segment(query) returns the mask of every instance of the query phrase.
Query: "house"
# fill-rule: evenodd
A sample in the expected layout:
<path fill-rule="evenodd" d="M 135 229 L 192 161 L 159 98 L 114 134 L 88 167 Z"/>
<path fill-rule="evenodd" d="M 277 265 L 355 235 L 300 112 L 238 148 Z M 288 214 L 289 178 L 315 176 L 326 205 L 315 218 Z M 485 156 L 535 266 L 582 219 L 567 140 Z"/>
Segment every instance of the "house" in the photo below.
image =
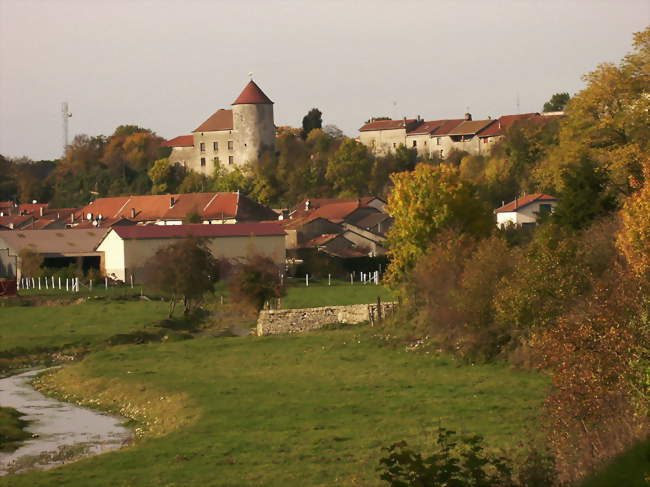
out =
<path fill-rule="evenodd" d="M 533 123 L 547 123 L 562 116 L 561 112 L 548 114 L 532 113 L 500 116 L 499 119 L 473 120 L 472 115 L 468 113 L 461 119 L 452 119 L 425 121 L 418 116 L 416 119 L 390 120 L 376 120 L 372 119 L 361 127 L 358 140 L 369 148 L 376 156 L 384 156 L 395 150 L 401 145 L 416 149 L 420 157 L 445 159 L 452 150 L 463 151 L 475 155 L 483 155 L 489 153 L 497 141 L 501 139 L 512 125 L 520 121 L 529 120 Z"/>
<path fill-rule="evenodd" d="M 273 210 L 237 193 L 188 193 L 184 194 L 127 196 L 117 197 L 99 198 L 80 209 L 73 217 L 77 225 L 84 220 L 96 226 L 120 225 L 131 222 L 142 224 L 171 225 L 180 225 L 192 216 L 204 224 L 225 223 L 235 223 L 276 220 L 278 216 Z"/>
<path fill-rule="evenodd" d="M 536 225 L 540 215 L 552 213 L 557 205 L 557 198 L 548 194 L 540 193 L 534 193 L 516 199 L 508 203 L 503 205 L 495 210 L 497 221 L 497 226 L 502 228 L 510 224 L 527 227 Z"/>
<path fill-rule="evenodd" d="M 181 239 L 185 239 L 191 236 L 205 239 L 209 248 L 215 257 L 235 261 L 245 258 L 251 254 L 258 253 L 272 258 L 279 266 L 285 264 L 285 233 L 279 223 L 218 224 L 212 225 L 190 224 L 166 226 L 152 225 L 117 226 L 109 229 L 95 249 L 104 255 L 104 273 L 124 282 L 132 276 L 135 282 L 141 282 L 146 276 L 147 264 L 160 248 L 167 246 Z"/>
<path fill-rule="evenodd" d="M 217 164 L 228 170 L 238 166 L 242 166 L 258 160 L 264 151 L 273 151 L 275 146 L 275 130 L 273 108 L 273 103 L 255 82 L 251 80 L 232 104 L 232 109 L 220 109 L 215 112 L 196 128 L 191 135 L 182 135 L 168 140 L 166 146 L 171 148 L 170 162 L 181 165 L 191 170 L 208 175 L 212 175 Z"/>
<path fill-rule="evenodd" d="M 39 254 L 44 260 L 44 267 L 66 267 L 71 264 L 77 265 L 84 269 L 94 268 L 99 270 L 102 266 L 102 254 L 95 249 L 108 231 L 107 229 L 78 230 L 74 229 L 57 229 L 55 230 L 17 230 L 0 232 L 0 277 L 18 278 L 31 276 L 22 276 L 21 270 L 20 253 L 24 249 L 29 249 Z"/>
<path fill-rule="evenodd" d="M 386 201 L 373 197 L 361 198 L 317 199 L 306 199 L 294 207 L 289 213 L 291 219 L 281 220 L 287 234 L 287 252 L 290 262 L 297 265 L 297 273 L 329 272 L 335 275 L 341 272 L 358 270 L 365 271 L 376 270 L 379 264 L 384 264 L 387 251 L 385 247 L 385 233 L 393 220 L 385 212 Z"/>

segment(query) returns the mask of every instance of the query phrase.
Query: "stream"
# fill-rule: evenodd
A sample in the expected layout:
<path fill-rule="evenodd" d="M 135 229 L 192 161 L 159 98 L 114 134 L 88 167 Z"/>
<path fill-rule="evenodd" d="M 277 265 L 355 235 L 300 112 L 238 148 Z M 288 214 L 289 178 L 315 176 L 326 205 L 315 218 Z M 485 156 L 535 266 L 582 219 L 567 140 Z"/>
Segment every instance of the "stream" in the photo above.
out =
<path fill-rule="evenodd" d="M 41 370 L 34 370 L 0 379 L 0 406 L 11 407 L 23 413 L 22 419 L 31 422 L 25 430 L 32 434 L 32 439 L 25 441 L 14 452 L 0 452 L 0 476 L 29 470 L 51 468 L 80 458 L 121 448 L 131 440 L 133 432 L 128 428 L 121 425 L 126 419 L 113 416 L 46 397 L 31 386 L 30 382 Z"/>

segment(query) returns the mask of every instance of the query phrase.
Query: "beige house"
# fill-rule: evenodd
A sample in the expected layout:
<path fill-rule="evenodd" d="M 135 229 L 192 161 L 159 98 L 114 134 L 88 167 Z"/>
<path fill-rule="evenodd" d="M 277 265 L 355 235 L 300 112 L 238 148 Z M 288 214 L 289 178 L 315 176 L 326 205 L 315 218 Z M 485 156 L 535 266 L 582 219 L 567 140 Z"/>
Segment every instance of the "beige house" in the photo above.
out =
<path fill-rule="evenodd" d="M 148 262 L 160 248 L 167 246 L 179 240 L 192 236 L 205 239 L 210 250 L 216 258 L 223 258 L 233 261 L 243 259 L 252 254 L 261 254 L 272 258 L 279 266 L 285 264 L 285 232 L 278 223 L 247 223 L 245 224 L 220 224 L 210 225 L 196 224 L 163 226 L 155 225 L 114 227 L 106 235 L 97 247 L 97 251 L 103 253 L 103 270 L 106 275 L 122 281 L 129 279 L 133 276 L 134 282 L 142 282 L 145 276 Z"/>
<path fill-rule="evenodd" d="M 187 168 L 210 176 L 217 165 L 227 170 L 257 161 L 264 151 L 274 151 L 275 141 L 275 130 L 273 108 L 273 103 L 252 79 L 233 103 L 231 110 L 219 109 L 195 129 L 191 135 L 178 136 L 166 142 L 166 146 L 171 147 L 170 162 L 182 165 Z"/>
<path fill-rule="evenodd" d="M 463 119 L 451 119 L 431 121 L 425 121 L 420 118 L 397 120 L 376 120 L 372 119 L 361 127 L 358 140 L 369 148 L 376 156 L 383 156 L 395 150 L 401 145 L 416 149 L 420 157 L 445 159 L 452 150 L 463 151 L 475 155 L 483 155 L 489 153 L 497 142 L 502 139 L 508 129 L 516 122 L 527 121 L 534 123 L 547 123 L 562 116 L 561 112 L 549 114 L 532 113 L 502 116 L 498 119 L 474 120 L 468 112 Z"/>

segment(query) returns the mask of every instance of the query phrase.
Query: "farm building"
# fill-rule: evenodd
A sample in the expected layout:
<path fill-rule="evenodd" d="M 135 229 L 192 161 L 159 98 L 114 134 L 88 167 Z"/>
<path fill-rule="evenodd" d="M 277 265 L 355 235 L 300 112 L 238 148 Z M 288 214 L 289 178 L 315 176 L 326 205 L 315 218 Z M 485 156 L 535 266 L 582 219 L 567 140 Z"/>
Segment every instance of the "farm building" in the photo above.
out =
<path fill-rule="evenodd" d="M 497 226 L 503 227 L 509 224 L 517 225 L 525 227 L 531 226 L 535 226 L 539 217 L 544 214 L 552 213 L 558 201 L 556 197 L 547 194 L 539 193 L 534 193 L 516 199 L 496 209 L 495 212 L 497 219 Z"/>
<path fill-rule="evenodd" d="M 72 264 L 86 270 L 91 268 L 100 269 L 102 265 L 102 254 L 95 249 L 108 231 L 107 229 L 57 229 L 55 230 L 20 230 L 0 232 L 0 277 L 16 278 L 32 276 L 22 276 L 20 252 L 27 249 L 39 254 L 44 260 L 44 266 L 53 268 L 66 267 Z"/>
<path fill-rule="evenodd" d="M 180 239 L 185 239 L 191 236 L 206 239 L 209 247 L 215 257 L 235 261 L 243 259 L 252 254 L 260 254 L 270 257 L 279 265 L 285 265 L 285 232 L 278 223 L 245 223 L 243 224 L 217 224 L 213 225 L 195 224 L 163 226 L 159 225 L 135 226 L 118 226 L 110 229 L 97 247 L 97 251 L 104 254 L 104 270 L 107 276 L 124 281 L 133 276 L 134 282 L 141 282 L 145 276 L 148 262 L 156 253 L 158 249 L 169 245 Z"/>

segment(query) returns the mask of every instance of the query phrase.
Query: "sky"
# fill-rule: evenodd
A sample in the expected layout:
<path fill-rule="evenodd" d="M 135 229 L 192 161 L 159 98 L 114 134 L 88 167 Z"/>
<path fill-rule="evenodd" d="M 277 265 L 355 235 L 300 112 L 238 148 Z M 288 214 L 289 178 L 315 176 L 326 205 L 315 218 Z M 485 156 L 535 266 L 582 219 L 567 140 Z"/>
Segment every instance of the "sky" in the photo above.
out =
<path fill-rule="evenodd" d="M 322 111 L 324 124 L 334 124 L 350 136 L 358 136 L 358 129 L 370 116 L 417 117 L 431 120 L 461 117 L 468 109 L 475 119 L 541 110 L 543 104 L 555 92 L 577 93 L 585 86 L 580 77 L 604 62 L 618 62 L 631 49 L 632 34 L 650 25 L 650 0 L 453 0 L 295 1 L 143 0 L 0 0 L 0 154 L 11 157 L 26 156 L 35 160 L 59 158 L 63 145 L 62 101 L 70 103 L 69 138 L 77 134 L 110 135 L 119 124 L 137 124 L 167 138 L 188 134 L 218 108 L 228 108 L 249 80 L 249 72 L 274 103 L 276 125 L 300 126 L 302 118 L 313 106 Z"/>

